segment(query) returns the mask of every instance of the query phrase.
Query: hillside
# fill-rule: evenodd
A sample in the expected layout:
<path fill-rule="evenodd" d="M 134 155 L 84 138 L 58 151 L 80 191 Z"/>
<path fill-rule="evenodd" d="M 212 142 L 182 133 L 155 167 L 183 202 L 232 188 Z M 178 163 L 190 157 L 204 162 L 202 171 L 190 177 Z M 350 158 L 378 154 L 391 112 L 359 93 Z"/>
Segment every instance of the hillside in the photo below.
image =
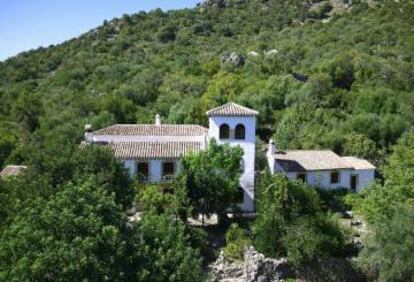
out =
<path fill-rule="evenodd" d="M 0 281 L 76 281 L 80 280 L 147 281 L 208 281 L 226 274 L 253 278 L 247 281 L 262 281 L 268 277 L 299 281 L 413 281 L 414 274 L 414 1 L 332 0 L 319 1 L 245 0 L 207 0 L 193 9 L 143 12 L 106 21 L 101 26 L 59 45 L 25 52 L 0 63 L 0 167 L 10 164 L 19 165 L 20 176 L 0 177 Z M 269 174 L 261 151 L 256 153 L 255 181 L 255 218 L 234 211 L 231 218 L 227 216 L 228 208 L 238 203 L 243 149 L 210 141 L 207 149 L 180 158 L 180 170 L 171 183 L 140 183 L 138 176 L 132 177 L 110 149 L 100 146 L 79 146 L 87 123 L 96 129 L 115 123 L 153 123 L 158 112 L 163 123 L 207 123 L 206 110 L 231 100 L 259 111 L 257 149 L 273 137 L 278 148 L 331 149 L 339 154 L 364 157 L 378 167 L 376 181 L 356 194 L 345 189 L 319 189 L 308 181 L 292 180 L 279 173 Z M 341 174 L 336 169 L 331 172 L 331 182 L 338 182 Z"/>
<path fill-rule="evenodd" d="M 370 5 L 358 1 L 337 15 L 326 2 L 270 1 L 207 1 L 193 9 L 164 12 L 157 10 L 147 13 L 143 12 L 104 22 L 102 26 L 59 45 L 27 52 L 0 63 L 0 163 L 30 163 L 31 150 L 65 144 L 79 144 L 84 123 L 91 123 L 97 128 L 116 122 L 121 123 L 153 122 L 155 113 L 160 113 L 164 123 L 206 123 L 205 110 L 229 100 L 260 110 L 259 135 L 265 142 L 272 135 L 280 148 L 330 148 L 339 153 L 357 154 L 380 165 L 392 144 L 413 125 L 414 117 L 414 31 L 414 5 L 408 1 L 385 1 Z"/>

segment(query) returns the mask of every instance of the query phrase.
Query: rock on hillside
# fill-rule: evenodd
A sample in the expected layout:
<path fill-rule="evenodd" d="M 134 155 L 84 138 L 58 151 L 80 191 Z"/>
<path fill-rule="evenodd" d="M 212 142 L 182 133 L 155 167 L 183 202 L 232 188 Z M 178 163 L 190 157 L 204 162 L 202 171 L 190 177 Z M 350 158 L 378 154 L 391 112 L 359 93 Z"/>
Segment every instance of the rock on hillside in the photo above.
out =
<path fill-rule="evenodd" d="M 275 259 L 267 258 L 262 254 L 256 251 L 253 247 L 250 247 L 245 249 L 244 262 L 235 262 L 229 261 L 224 257 L 223 252 L 221 252 L 219 258 L 215 261 L 211 267 L 211 272 L 213 277 L 213 281 L 242 282 L 253 282 L 257 281 L 264 282 L 282 281 L 288 272 L 287 264 L 285 259 Z"/>

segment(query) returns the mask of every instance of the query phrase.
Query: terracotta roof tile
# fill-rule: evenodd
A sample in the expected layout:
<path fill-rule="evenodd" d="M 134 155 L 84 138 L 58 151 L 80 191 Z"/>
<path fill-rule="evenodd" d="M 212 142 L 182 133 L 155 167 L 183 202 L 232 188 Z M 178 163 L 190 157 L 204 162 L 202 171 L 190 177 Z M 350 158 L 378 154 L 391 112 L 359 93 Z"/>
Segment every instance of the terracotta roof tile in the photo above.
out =
<path fill-rule="evenodd" d="M 95 131 L 93 135 L 122 135 L 133 136 L 131 135 L 140 136 L 198 136 L 206 134 L 209 130 L 199 125 L 191 125 L 169 124 L 153 125 L 155 124 L 114 124 L 114 125 Z"/>
<path fill-rule="evenodd" d="M 358 170 L 359 169 L 375 169 L 377 168 L 368 161 L 367 160 L 351 156 L 342 157 L 342 159 L 343 159 L 353 167 Z"/>
<path fill-rule="evenodd" d="M 27 167 L 26 166 L 14 165 L 7 165 L 0 173 L 0 177 L 2 178 L 12 176 L 16 176 L 23 172 Z"/>
<path fill-rule="evenodd" d="M 290 150 L 282 152 L 276 152 L 275 156 L 275 160 L 281 162 L 292 161 L 297 163 L 297 166 L 294 166 L 295 168 L 300 167 L 307 171 L 320 170 L 345 169 L 353 169 L 353 166 L 346 161 L 342 158 L 333 152 L 328 150 Z"/>
<path fill-rule="evenodd" d="M 203 148 L 203 142 L 166 142 L 156 141 L 152 142 L 148 141 L 144 141 L 142 142 L 119 142 L 111 143 L 106 146 L 114 150 L 115 156 L 120 159 L 155 159 L 162 158 L 160 159 L 171 158 L 180 158 L 185 155 L 191 152 L 200 152 Z"/>
<path fill-rule="evenodd" d="M 230 102 L 226 104 L 208 111 L 205 113 L 209 116 L 255 116 L 259 115 L 259 112 L 237 104 L 232 102 Z"/>

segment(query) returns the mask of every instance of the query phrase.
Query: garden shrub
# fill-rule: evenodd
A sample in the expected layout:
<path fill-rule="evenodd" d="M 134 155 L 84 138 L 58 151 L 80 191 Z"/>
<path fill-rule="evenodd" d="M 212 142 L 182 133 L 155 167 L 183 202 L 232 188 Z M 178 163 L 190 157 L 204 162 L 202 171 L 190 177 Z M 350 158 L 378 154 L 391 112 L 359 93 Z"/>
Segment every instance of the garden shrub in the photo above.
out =
<path fill-rule="evenodd" d="M 251 244 L 251 240 L 247 235 L 245 230 L 239 227 L 237 223 L 232 223 L 226 233 L 226 245 L 224 249 L 224 255 L 228 258 L 238 260 L 242 260 L 244 256 L 244 252 L 245 248 Z"/>

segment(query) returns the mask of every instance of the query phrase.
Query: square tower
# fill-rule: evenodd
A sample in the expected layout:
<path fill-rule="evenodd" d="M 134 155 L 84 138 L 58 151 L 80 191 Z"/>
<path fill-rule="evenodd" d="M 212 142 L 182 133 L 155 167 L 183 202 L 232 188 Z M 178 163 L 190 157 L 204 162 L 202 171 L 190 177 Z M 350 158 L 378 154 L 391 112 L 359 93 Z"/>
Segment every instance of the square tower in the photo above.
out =
<path fill-rule="evenodd" d="M 256 128 L 256 118 L 259 113 L 256 111 L 231 102 L 222 106 L 206 111 L 209 118 L 209 126 L 208 137 L 216 139 L 219 144 L 229 143 L 232 147 L 239 145 L 243 150 L 242 174 L 240 180 L 240 187 L 243 191 L 243 202 L 241 206 L 242 210 L 246 212 L 254 212 L 254 194 L 255 172 L 255 150 Z"/>

